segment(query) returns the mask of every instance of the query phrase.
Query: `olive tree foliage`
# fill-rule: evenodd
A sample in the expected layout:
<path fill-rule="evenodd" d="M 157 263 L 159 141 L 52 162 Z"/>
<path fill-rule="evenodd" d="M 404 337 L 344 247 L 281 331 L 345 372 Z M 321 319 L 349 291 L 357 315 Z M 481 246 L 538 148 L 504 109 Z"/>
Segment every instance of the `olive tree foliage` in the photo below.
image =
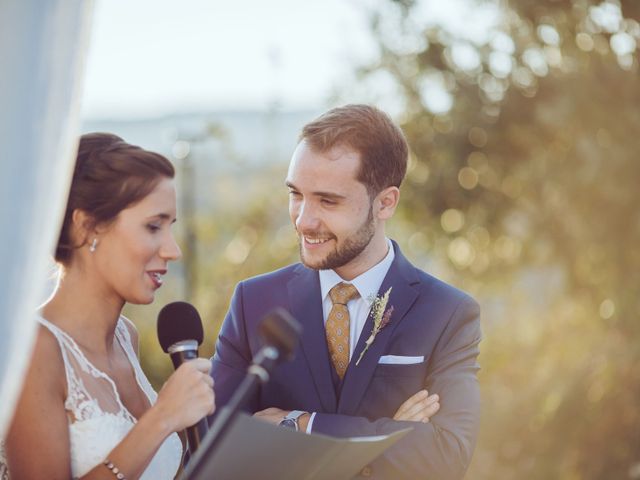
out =
<path fill-rule="evenodd" d="M 640 478 L 640 171 L 640 79 L 639 75 L 640 1 L 557 0 L 467 1 L 460 15 L 470 23 L 456 27 L 431 21 L 434 2 L 389 1 L 370 11 L 371 29 L 379 50 L 376 59 L 358 70 L 359 85 L 376 101 L 393 106 L 411 146 L 411 161 L 395 232 L 414 260 L 475 294 L 484 306 L 481 385 L 484 403 L 482 430 L 469 478 Z"/>

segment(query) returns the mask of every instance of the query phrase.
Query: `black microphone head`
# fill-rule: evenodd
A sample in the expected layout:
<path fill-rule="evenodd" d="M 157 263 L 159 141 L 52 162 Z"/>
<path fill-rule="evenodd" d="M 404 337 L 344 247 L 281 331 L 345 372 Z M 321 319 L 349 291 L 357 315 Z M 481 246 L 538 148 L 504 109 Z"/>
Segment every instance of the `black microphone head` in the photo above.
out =
<path fill-rule="evenodd" d="M 280 353 L 281 357 L 289 360 L 292 358 L 302 332 L 302 328 L 298 321 L 292 317 L 290 313 L 282 308 L 277 308 L 266 315 L 258 326 L 259 335 L 265 344 L 276 348 Z"/>
<path fill-rule="evenodd" d="M 204 334 L 201 319 L 199 314 L 195 307 L 186 302 L 179 301 L 168 304 L 162 308 L 158 315 L 157 328 L 159 342 L 163 350 L 168 353 L 168 348 L 179 342 L 187 340 L 196 340 L 199 346 L 202 343 Z"/>

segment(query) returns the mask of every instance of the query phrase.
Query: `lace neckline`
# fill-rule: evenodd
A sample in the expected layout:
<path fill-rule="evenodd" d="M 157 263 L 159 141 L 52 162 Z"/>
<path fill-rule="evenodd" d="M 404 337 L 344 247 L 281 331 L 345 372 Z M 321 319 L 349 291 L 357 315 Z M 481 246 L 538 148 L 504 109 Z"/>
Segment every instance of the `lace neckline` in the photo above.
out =
<path fill-rule="evenodd" d="M 40 315 L 37 316 L 38 321 L 63 337 L 68 342 L 69 346 L 73 351 L 90 369 L 93 376 L 103 378 L 111 387 L 118 406 L 130 422 L 137 423 L 137 419 L 124 404 L 121 398 L 115 383 L 109 375 L 94 365 L 86 356 L 83 351 L 71 335 L 56 325 L 46 319 Z M 133 351 L 127 326 L 124 323 L 123 317 L 119 316 L 114 334 L 119 344 L 126 356 L 133 371 L 135 379 L 139 389 L 144 393 L 149 405 L 153 405 L 154 401 L 141 383 L 138 372 L 132 356 L 136 356 Z"/>

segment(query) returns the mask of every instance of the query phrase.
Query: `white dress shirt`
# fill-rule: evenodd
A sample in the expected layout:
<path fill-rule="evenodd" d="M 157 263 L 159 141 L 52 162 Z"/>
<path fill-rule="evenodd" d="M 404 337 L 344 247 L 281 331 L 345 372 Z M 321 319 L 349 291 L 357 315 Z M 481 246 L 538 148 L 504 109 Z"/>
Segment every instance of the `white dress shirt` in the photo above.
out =
<path fill-rule="evenodd" d="M 343 280 L 334 270 L 319 270 L 319 276 L 323 309 L 323 317 L 325 325 L 333 304 L 328 292 L 336 285 L 341 282 L 353 284 L 360 295 L 357 299 L 350 300 L 347 306 L 350 318 L 349 359 L 351 358 L 370 312 L 371 305 L 376 296 L 385 277 L 394 259 L 395 255 L 391 241 L 387 237 L 388 253 L 379 263 L 350 281 Z M 307 434 L 311 432 L 315 413 L 312 413 L 306 430 Z"/>
<path fill-rule="evenodd" d="M 350 281 L 343 280 L 334 270 L 320 270 L 319 275 L 323 307 L 323 315 L 325 326 L 333 304 L 328 293 L 333 287 L 342 282 L 353 284 L 356 288 L 360 296 L 348 302 L 347 306 L 350 318 L 349 361 L 352 356 L 369 314 L 372 303 L 377 294 L 395 256 L 391 242 L 387 238 L 388 252 L 382 261 Z"/>

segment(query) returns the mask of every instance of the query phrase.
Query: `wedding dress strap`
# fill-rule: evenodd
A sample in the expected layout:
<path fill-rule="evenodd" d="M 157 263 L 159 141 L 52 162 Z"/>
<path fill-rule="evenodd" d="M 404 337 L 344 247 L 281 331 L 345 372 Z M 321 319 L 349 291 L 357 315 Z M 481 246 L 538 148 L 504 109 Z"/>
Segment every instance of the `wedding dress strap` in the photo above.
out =
<path fill-rule="evenodd" d="M 67 382 L 69 386 L 74 382 L 75 375 L 68 357 L 67 352 L 72 351 L 74 346 L 77 348 L 77 346 L 73 340 L 67 334 L 50 322 L 42 317 L 37 316 L 37 321 L 51 332 L 58 342 L 63 360 Z"/>
<path fill-rule="evenodd" d="M 135 424 L 135 419 L 121 401 L 115 382 L 105 373 L 94 365 L 86 356 L 72 337 L 66 332 L 42 317 L 38 317 L 38 321 L 54 335 L 59 343 L 65 367 L 68 389 L 65 406 L 74 416 L 76 420 L 86 420 L 107 412 L 99 405 L 105 405 L 106 398 L 98 398 L 94 391 L 87 383 L 93 384 L 98 380 L 102 380 L 109 385 L 108 392 L 111 401 L 106 403 L 115 403 L 115 408 L 109 408 L 108 412 L 125 418 Z M 116 334 L 119 343 L 126 353 L 131 344 L 129 336 L 121 338 Z M 126 326 L 121 326 L 122 321 L 120 318 L 116 327 L 116 333 L 122 327 L 126 332 Z M 132 362 L 128 352 L 127 357 Z"/>
<path fill-rule="evenodd" d="M 96 377 L 103 377 L 113 383 L 109 377 L 103 372 L 97 368 L 88 360 L 83 352 L 73 338 L 63 330 L 47 320 L 39 316 L 38 321 L 50 331 L 57 339 L 61 349 L 67 372 L 73 374 L 74 370 L 69 360 L 68 353 L 70 353 L 85 372 L 90 373 Z"/>
<path fill-rule="evenodd" d="M 148 380 L 143 371 L 137 355 L 134 349 L 129 328 L 134 329 L 132 322 L 128 318 L 121 316 L 116 328 L 116 336 L 127 356 L 134 371 L 135 377 L 139 387 L 146 395 L 151 405 L 155 403 L 157 396 L 157 394 Z"/>

